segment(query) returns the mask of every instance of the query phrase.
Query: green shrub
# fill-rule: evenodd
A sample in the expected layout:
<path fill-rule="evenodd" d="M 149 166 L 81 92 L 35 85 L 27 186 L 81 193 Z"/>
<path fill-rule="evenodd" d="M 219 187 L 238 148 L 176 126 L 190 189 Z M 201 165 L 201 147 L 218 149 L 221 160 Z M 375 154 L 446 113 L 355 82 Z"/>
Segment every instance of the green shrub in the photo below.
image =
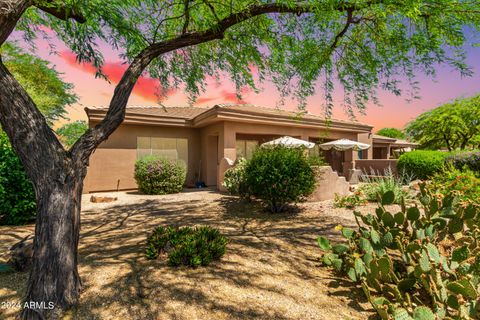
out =
<path fill-rule="evenodd" d="M 168 254 L 168 263 L 172 266 L 186 265 L 192 267 L 205 266 L 214 260 L 218 260 L 225 254 L 228 241 L 226 237 L 222 236 L 218 230 L 207 226 L 197 227 L 193 228 L 189 227 L 184 227 L 178 228 L 170 226 L 166 227 L 161 226 L 156 228 L 147 240 L 146 257 L 149 259 L 155 259 L 161 254 Z"/>
<path fill-rule="evenodd" d="M 186 179 L 186 167 L 177 161 L 153 156 L 149 156 L 138 160 L 135 164 L 135 179 L 139 188 L 139 191 L 146 194 L 155 194 L 159 195 L 164 194 L 176 193 L 181 191 Z"/>
<path fill-rule="evenodd" d="M 315 173 L 308 161 L 303 149 L 299 148 L 289 148 L 281 146 L 258 148 L 254 153 L 246 168 L 246 179 L 249 189 L 254 197 L 263 201 L 272 212 L 280 212 L 284 210 L 289 203 L 296 203 L 304 200 L 314 191 L 316 180 Z"/>
<path fill-rule="evenodd" d="M 224 185 L 227 189 L 230 194 L 239 196 L 242 198 L 249 198 L 250 194 L 246 180 L 246 172 L 247 160 L 241 157 L 237 162 L 235 166 L 225 171 L 224 181 Z"/>
<path fill-rule="evenodd" d="M 479 150 L 474 152 L 467 152 L 455 153 L 451 155 L 446 158 L 446 162 L 453 164 L 456 168 L 461 170 L 465 167 L 473 171 L 478 175 L 480 174 L 480 154 Z"/>
<path fill-rule="evenodd" d="M 307 160 L 311 167 L 312 166 L 323 166 L 327 165 L 327 164 L 324 158 L 318 155 L 309 155 L 307 158 Z"/>
<path fill-rule="evenodd" d="M 382 195 L 380 203 L 374 214 L 364 214 L 354 211 L 358 229 L 338 227 L 347 243 L 331 244 L 327 238 L 319 237 L 317 241 L 321 249 L 326 251 L 322 258 L 323 264 L 330 267 L 361 285 L 365 295 L 382 319 L 478 319 L 480 315 L 480 249 L 478 245 L 480 238 L 480 208 L 478 204 L 464 205 L 452 194 L 443 197 L 422 184 L 416 205 L 408 207 L 402 205 L 400 211 L 393 213 L 389 212 L 385 206 L 394 202 L 394 194 L 390 191 Z"/>
<path fill-rule="evenodd" d="M 448 164 L 443 170 L 432 177 L 431 188 L 445 196 L 452 194 L 457 195 L 462 201 L 477 202 L 478 204 L 480 197 L 480 180 L 473 171 L 466 169 L 460 170 Z"/>
<path fill-rule="evenodd" d="M 405 153 L 400 156 L 397 164 L 397 168 L 399 172 L 404 172 L 407 174 L 412 176 L 417 179 L 425 180 L 430 178 L 434 174 L 442 170 L 445 160 L 449 153 L 440 151 L 416 150 L 411 152 Z"/>
<path fill-rule="evenodd" d="M 7 137 L 4 133 L 0 133 L 0 224 L 13 225 L 23 224 L 34 219 L 36 211 L 36 203 L 34 190 L 32 184 L 26 175 L 22 165 L 19 159 L 12 148 Z"/>
<path fill-rule="evenodd" d="M 394 175 L 390 169 L 387 169 L 383 175 L 376 173 L 371 176 L 363 176 L 362 179 L 365 183 L 362 184 L 358 189 L 365 197 L 368 201 L 375 202 L 377 201 L 379 194 L 383 194 L 389 191 L 393 192 L 395 196 L 394 201 L 395 204 L 400 204 L 401 200 L 409 195 L 407 190 L 403 187 L 403 183 L 408 184 L 411 178 L 403 174 L 399 176 Z"/>
<path fill-rule="evenodd" d="M 357 190 L 353 194 L 345 196 L 340 196 L 337 194 L 335 194 L 334 203 L 334 207 L 339 208 L 343 208 L 352 209 L 358 206 L 362 206 L 367 204 L 368 202 L 365 197 L 365 196 L 361 191 Z"/>

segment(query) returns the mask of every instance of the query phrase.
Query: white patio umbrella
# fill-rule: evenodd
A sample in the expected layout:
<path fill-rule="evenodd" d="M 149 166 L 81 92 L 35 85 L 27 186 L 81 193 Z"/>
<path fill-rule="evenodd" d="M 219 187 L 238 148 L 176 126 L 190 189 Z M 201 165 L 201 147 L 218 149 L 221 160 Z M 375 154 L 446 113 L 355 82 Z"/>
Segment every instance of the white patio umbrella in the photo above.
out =
<path fill-rule="evenodd" d="M 262 146 L 268 146 L 281 145 L 289 147 L 305 147 L 310 149 L 314 147 L 315 143 L 299 139 L 294 138 L 289 136 L 286 136 L 279 138 L 262 144 Z"/>
<path fill-rule="evenodd" d="M 364 150 L 370 148 L 370 144 L 361 143 L 357 141 L 353 141 L 348 139 L 339 139 L 341 140 L 337 140 L 325 143 L 319 145 L 320 148 L 324 150 L 328 150 L 335 149 L 333 150 L 343 151 L 352 149 L 356 151 L 360 150 Z"/>

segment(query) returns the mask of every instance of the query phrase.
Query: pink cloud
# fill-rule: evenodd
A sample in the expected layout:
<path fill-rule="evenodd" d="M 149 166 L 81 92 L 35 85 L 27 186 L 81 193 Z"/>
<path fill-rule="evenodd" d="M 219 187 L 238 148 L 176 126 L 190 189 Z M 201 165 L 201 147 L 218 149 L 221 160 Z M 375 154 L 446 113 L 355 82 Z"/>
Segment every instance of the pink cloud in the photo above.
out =
<path fill-rule="evenodd" d="M 159 97 L 160 89 L 160 84 L 158 80 L 148 77 L 142 76 L 138 79 L 134 88 L 133 93 L 151 101 L 160 101 L 165 97 Z M 127 68 L 127 66 L 119 62 L 106 62 L 102 68 L 103 72 L 113 84 L 118 84 Z M 59 55 L 67 64 L 83 71 L 94 75 L 97 71 L 95 67 L 90 63 L 77 63 L 76 56 L 72 51 L 64 51 Z M 175 89 L 168 89 L 164 94 L 168 97 L 175 93 Z"/>

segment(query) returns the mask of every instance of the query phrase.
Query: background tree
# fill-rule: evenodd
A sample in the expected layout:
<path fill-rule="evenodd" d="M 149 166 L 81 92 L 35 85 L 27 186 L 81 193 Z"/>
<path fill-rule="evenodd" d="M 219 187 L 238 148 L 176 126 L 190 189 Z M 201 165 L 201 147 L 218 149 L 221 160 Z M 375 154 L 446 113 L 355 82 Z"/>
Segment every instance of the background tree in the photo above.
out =
<path fill-rule="evenodd" d="M 0 53 L 3 59 L 4 63 L 29 94 L 47 120 L 49 125 L 66 114 L 65 107 L 77 101 L 77 97 L 73 92 L 73 85 L 62 80 L 59 73 L 51 66 L 49 62 L 38 58 L 26 52 L 13 43 L 5 43 L 0 49 Z M 0 224 L 17 225 L 32 221 L 35 216 L 36 209 L 34 189 L 31 182 L 28 178 L 18 156 L 14 152 L 7 136 L 0 127 Z"/>
<path fill-rule="evenodd" d="M 407 135 L 420 144 L 422 148 L 433 149 L 447 148 L 449 151 L 459 149 L 474 148 L 478 146 L 478 142 L 480 138 L 480 95 L 464 99 L 459 99 L 436 108 L 422 114 L 407 125 L 406 130 Z"/>
<path fill-rule="evenodd" d="M 464 62 L 465 29 L 480 30 L 480 5 L 477 1 L 383 0 L 308 0 L 304 1 L 280 0 L 268 2 L 252 0 L 222 1 L 198 0 L 135 1 L 131 0 L 64 0 L 0 0 L 0 46 L 16 30 L 25 34 L 27 40 L 33 39 L 39 27 L 46 26 L 76 54 L 79 61 L 93 62 L 101 76 L 103 59 L 97 45 L 100 40 L 109 44 L 120 53 L 128 67 L 115 88 L 106 117 L 96 126 L 90 129 L 66 152 L 31 98 L 5 66 L 0 62 L 0 120 L 34 185 L 38 205 L 34 247 L 34 259 L 25 300 L 30 301 L 52 301 L 59 307 L 68 308 L 77 303 L 80 290 L 77 260 L 82 185 L 90 155 L 123 121 L 127 102 L 137 80 L 145 72 L 159 79 L 164 93 L 169 87 L 182 85 L 194 100 L 203 88 L 207 76 L 229 75 L 239 91 L 244 85 L 257 89 L 252 69 L 260 81 L 269 78 L 276 84 L 283 96 L 293 94 L 298 98 L 300 107 L 304 106 L 306 97 L 314 93 L 317 80 L 324 80 L 326 114 L 332 110 L 334 84 L 339 83 L 345 94 L 347 109 L 364 109 L 368 100 L 376 101 L 376 91 L 380 87 L 399 95 L 402 77 L 415 84 L 414 74 L 417 69 L 432 75 L 436 63 L 445 63 L 464 74 L 471 73 Z M 22 317 L 40 318 L 46 311 L 25 309 Z"/>
<path fill-rule="evenodd" d="M 56 130 L 56 132 L 60 137 L 61 141 L 69 148 L 74 145 L 74 144 L 88 129 L 88 124 L 82 120 L 76 121 L 64 124 L 64 125 Z"/>
<path fill-rule="evenodd" d="M 379 135 L 392 138 L 403 139 L 405 138 L 405 135 L 403 131 L 399 129 L 395 128 L 383 128 L 377 131 L 378 136 Z"/>
<path fill-rule="evenodd" d="M 40 111 L 45 117 L 50 125 L 57 120 L 65 117 L 66 112 L 65 107 L 78 101 L 78 98 L 73 91 L 73 85 L 62 80 L 60 74 L 46 61 L 24 51 L 17 45 L 13 43 L 5 43 L 0 49 L 0 54 L 5 65 L 33 100 Z"/>

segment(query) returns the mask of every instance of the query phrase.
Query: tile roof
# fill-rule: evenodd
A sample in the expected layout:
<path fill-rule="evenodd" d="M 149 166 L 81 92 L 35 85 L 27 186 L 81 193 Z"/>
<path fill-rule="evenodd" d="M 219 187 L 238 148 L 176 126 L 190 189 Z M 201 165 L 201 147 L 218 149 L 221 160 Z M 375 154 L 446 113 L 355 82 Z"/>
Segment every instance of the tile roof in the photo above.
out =
<path fill-rule="evenodd" d="M 136 114 L 158 116 L 187 119 L 192 119 L 208 110 L 208 108 L 200 107 L 178 107 L 146 106 L 127 106 L 126 110 L 127 114 Z M 86 110 L 88 111 L 92 110 L 107 111 L 108 107 L 100 106 L 102 107 L 87 107 Z"/>
<path fill-rule="evenodd" d="M 325 120 L 326 118 L 318 115 L 314 115 L 305 111 L 290 111 L 277 108 L 270 108 L 249 104 L 218 104 L 212 107 L 180 106 L 173 107 L 169 106 L 127 106 L 127 115 L 130 114 L 159 116 L 192 120 L 201 114 L 213 109 L 222 110 L 230 110 L 239 113 L 255 114 L 256 115 L 278 117 L 287 117 L 302 120 Z M 367 125 L 359 122 L 334 119 L 330 119 L 332 122 L 355 125 Z M 85 109 L 87 113 L 96 110 L 106 112 L 109 108 L 105 106 L 98 107 L 86 107 Z"/>

